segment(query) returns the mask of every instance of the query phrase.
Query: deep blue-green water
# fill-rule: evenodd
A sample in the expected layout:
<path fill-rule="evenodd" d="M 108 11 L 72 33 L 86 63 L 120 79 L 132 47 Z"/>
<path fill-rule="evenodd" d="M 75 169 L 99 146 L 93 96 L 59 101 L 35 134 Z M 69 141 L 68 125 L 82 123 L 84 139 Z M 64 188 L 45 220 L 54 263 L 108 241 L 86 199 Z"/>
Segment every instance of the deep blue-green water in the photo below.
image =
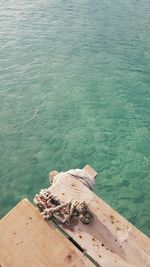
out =
<path fill-rule="evenodd" d="M 150 234 L 149 228 L 150 224 L 149 210 L 150 204 L 150 186 L 149 163 L 150 146 L 149 141 L 150 111 L 149 112 L 150 100 L 150 1 L 135 0 L 78 0 L 74 1 L 54 0 L 0 0 L 0 157 L 0 212 L 2 216 L 24 197 L 31 199 L 42 188 L 48 186 L 48 174 L 50 170 L 56 169 L 60 171 L 76 168 L 81 168 L 87 163 L 91 165 L 100 173 L 97 177 L 95 192 L 113 207 L 145 233 Z"/>

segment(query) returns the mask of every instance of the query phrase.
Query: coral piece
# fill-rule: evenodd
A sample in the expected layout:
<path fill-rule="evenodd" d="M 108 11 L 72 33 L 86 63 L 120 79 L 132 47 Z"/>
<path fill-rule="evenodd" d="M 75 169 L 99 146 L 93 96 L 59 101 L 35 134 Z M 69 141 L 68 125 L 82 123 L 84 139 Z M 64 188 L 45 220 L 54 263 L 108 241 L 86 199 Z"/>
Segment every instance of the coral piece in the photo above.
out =
<path fill-rule="evenodd" d="M 77 219 L 81 221 L 84 224 L 89 224 L 92 217 L 92 215 L 85 201 L 79 201 L 77 200 L 65 202 L 61 202 L 56 196 L 52 195 L 50 191 L 47 189 L 43 189 L 39 192 L 40 193 L 35 195 L 34 202 L 40 210 L 43 217 L 47 220 L 51 219 L 52 217 L 56 219 L 58 222 L 63 224 L 70 225 L 73 219 Z"/>

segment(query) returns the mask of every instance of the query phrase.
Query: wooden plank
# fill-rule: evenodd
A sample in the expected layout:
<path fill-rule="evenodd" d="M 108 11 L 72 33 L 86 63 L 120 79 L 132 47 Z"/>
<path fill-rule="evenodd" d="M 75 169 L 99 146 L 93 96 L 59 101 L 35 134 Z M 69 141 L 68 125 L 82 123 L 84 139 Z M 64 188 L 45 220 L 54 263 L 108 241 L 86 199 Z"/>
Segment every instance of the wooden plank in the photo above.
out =
<path fill-rule="evenodd" d="M 141 232 L 124 218 L 114 210 L 79 181 L 69 174 L 65 174 L 65 175 L 53 184 L 49 189 L 52 193 L 58 197 L 63 201 L 67 201 L 75 199 L 80 200 L 85 200 L 88 205 L 94 216 L 93 220 L 90 225 L 84 225 L 80 222 L 76 224 L 69 227 L 61 226 L 65 232 L 79 244 L 100 266 L 105 267 L 124 267 L 135 266 L 146 267 L 150 266 L 150 239 Z M 91 170 L 89 165 L 88 168 L 86 166 L 86 171 Z M 93 171 L 93 177 L 96 175 Z M 91 171 L 88 173 L 92 173 Z"/>
<path fill-rule="evenodd" d="M 87 165 L 82 169 L 89 174 L 94 178 L 96 177 L 97 173 L 90 165 Z"/>
<path fill-rule="evenodd" d="M 50 224 L 43 220 L 38 210 L 27 200 L 23 200 L 11 211 L 0 221 L 0 267 L 51 267 L 70 266 L 74 267 L 89 266 L 94 266 L 73 244 L 56 229 Z"/>

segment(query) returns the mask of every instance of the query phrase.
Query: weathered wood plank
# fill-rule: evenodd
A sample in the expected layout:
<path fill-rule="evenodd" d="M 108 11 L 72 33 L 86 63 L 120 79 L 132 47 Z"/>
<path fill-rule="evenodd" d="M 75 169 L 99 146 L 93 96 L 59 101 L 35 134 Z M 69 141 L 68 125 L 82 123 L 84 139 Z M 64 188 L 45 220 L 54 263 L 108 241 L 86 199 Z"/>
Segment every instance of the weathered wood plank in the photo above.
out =
<path fill-rule="evenodd" d="M 56 229 L 49 224 L 43 220 L 38 210 L 27 200 L 23 200 L 0 221 L 0 267 L 51 267 L 70 266 L 75 267 L 87 266 L 91 267 L 94 266 L 73 244 Z"/>
<path fill-rule="evenodd" d="M 94 178 L 96 177 L 97 173 L 90 165 L 86 165 L 83 169 L 85 171 L 89 174 Z"/>
<path fill-rule="evenodd" d="M 70 227 L 61 226 L 63 229 L 65 231 L 96 261 L 103 267 L 124 267 L 135 266 L 146 267 L 150 266 L 150 239 L 141 232 L 124 218 L 98 197 L 79 181 L 69 174 L 67 174 L 56 182 L 50 187 L 50 191 L 59 198 L 63 201 L 73 200 L 71 199 L 85 200 L 93 214 L 94 214 L 94 218 L 90 225 L 84 225 L 80 222 L 75 225 L 71 225 Z M 90 170 L 90 166 L 85 168 L 87 172 L 92 173 Z M 96 174 L 93 171 L 93 178 Z"/>

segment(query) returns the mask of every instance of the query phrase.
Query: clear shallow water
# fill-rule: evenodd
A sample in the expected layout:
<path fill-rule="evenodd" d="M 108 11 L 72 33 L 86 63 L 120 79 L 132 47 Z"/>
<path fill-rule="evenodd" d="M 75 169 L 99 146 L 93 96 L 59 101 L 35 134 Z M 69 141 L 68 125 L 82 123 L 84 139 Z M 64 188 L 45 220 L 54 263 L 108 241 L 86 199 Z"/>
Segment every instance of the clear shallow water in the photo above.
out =
<path fill-rule="evenodd" d="M 80 0 L 67 2 L 62 0 L 42 0 L 32 1 L 0 0 L 0 148 L 1 152 L 0 177 L 1 184 L 0 191 L 0 211 L 1 217 L 22 198 L 27 197 L 32 200 L 33 196 L 43 187 L 48 186 L 48 172 L 54 168 L 60 171 L 83 166 L 89 163 L 100 173 L 97 178 L 95 192 L 130 221 L 147 234 L 150 233 L 149 229 L 150 221 L 149 216 L 150 196 L 149 156 L 150 152 L 149 137 L 150 114 L 149 107 L 150 93 L 149 89 L 150 51 L 149 1 L 98 0 L 94 1 Z"/>

